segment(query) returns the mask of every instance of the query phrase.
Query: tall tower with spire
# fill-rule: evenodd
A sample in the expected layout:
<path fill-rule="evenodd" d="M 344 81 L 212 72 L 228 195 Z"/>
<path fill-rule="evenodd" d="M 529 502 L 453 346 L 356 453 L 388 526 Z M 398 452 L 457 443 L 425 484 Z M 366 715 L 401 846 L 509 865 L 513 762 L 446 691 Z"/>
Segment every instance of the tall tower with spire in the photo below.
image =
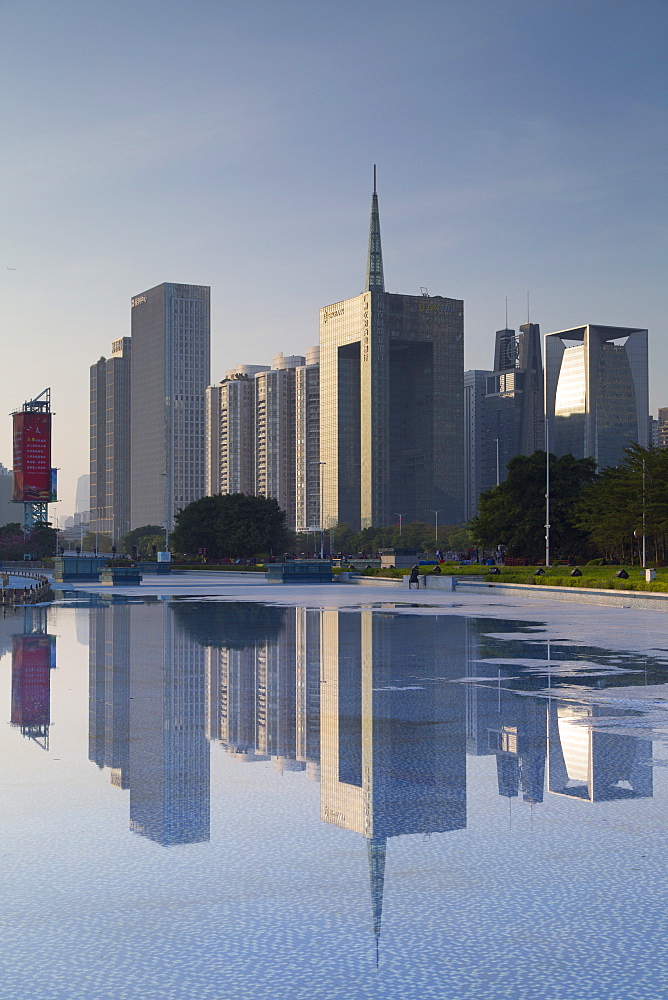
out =
<path fill-rule="evenodd" d="M 376 167 L 374 163 L 374 185 L 372 197 L 368 249 L 366 282 L 365 291 L 385 292 L 384 281 L 378 200 L 376 185 Z"/>
<path fill-rule="evenodd" d="M 464 520 L 463 310 L 463 301 L 442 296 L 393 294 L 385 291 L 376 172 L 374 167 L 365 290 L 356 297 L 336 302 L 320 311 L 322 514 L 323 528 L 344 522 L 354 530 L 370 526 L 385 526 L 402 515 L 403 522 L 431 521 L 437 509 L 443 523 L 458 524 Z"/>

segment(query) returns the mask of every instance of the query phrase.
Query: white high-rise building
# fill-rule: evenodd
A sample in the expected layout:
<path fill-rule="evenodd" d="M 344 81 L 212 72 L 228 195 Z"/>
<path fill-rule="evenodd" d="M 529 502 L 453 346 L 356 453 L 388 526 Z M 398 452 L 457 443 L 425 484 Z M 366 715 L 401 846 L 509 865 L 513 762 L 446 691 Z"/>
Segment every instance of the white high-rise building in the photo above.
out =
<path fill-rule="evenodd" d="M 305 364 L 305 356 L 275 356 L 272 369 L 255 375 L 255 494 L 275 498 L 286 513 L 287 526 L 293 528 L 295 524 L 296 495 L 295 442 L 295 396 L 296 368 Z"/>
<path fill-rule="evenodd" d="M 255 375 L 259 372 L 268 371 L 268 366 L 250 365 L 239 365 L 227 372 L 220 384 L 209 386 L 206 391 L 206 453 L 205 482 L 207 495 L 242 493 L 254 494 L 255 489 L 254 414 Z"/>
<path fill-rule="evenodd" d="M 131 528 L 149 524 L 165 525 L 171 530 L 175 513 L 205 494 L 205 392 L 210 380 L 210 290 L 208 286 L 164 283 L 135 296 L 132 300 L 131 457 Z"/>

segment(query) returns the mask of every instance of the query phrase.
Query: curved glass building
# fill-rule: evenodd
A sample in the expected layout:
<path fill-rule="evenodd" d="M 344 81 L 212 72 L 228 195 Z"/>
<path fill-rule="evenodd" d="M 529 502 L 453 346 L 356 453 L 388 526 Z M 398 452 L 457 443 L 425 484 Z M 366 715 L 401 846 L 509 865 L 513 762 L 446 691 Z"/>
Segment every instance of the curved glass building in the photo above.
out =
<path fill-rule="evenodd" d="M 624 458 L 624 449 L 633 443 L 648 447 L 648 333 L 646 329 L 588 325 L 549 334 L 545 337 L 545 405 L 549 428 L 549 450 L 559 456 L 571 453 L 575 458 L 594 457 L 599 468 L 617 465 Z"/>

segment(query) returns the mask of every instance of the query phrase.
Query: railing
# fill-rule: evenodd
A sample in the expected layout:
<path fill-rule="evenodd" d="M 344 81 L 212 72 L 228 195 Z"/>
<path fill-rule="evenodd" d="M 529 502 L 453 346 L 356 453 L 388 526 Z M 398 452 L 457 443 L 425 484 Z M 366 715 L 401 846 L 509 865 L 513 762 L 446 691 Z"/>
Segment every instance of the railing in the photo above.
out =
<path fill-rule="evenodd" d="M 51 593 L 50 582 L 46 576 L 25 570 L 10 570 L 4 567 L 0 572 L 0 606 L 13 606 L 17 604 L 28 604 L 41 603 L 46 600 Z M 8 587 L 10 577 L 19 577 L 33 581 L 38 585 L 27 587 Z"/>

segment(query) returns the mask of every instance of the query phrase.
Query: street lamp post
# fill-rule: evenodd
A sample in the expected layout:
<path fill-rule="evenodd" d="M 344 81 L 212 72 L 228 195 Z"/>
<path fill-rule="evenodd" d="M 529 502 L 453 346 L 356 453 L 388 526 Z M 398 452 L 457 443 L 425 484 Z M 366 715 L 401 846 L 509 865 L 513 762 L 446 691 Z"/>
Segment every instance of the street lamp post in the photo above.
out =
<path fill-rule="evenodd" d="M 436 546 L 438 549 L 438 516 L 441 510 L 430 509 L 435 515 L 435 536 Z"/>
<path fill-rule="evenodd" d="M 545 564 L 548 569 L 550 565 L 550 479 L 549 456 L 549 424 L 547 416 L 545 418 L 545 436 L 546 458 L 546 492 L 545 496 L 546 502 L 545 545 Z"/>
<path fill-rule="evenodd" d="M 498 487 L 500 484 L 500 474 L 499 451 L 499 438 L 494 438 L 496 446 L 496 486 Z"/>
<path fill-rule="evenodd" d="M 643 458 L 642 469 L 642 566 L 643 570 L 646 569 L 646 495 L 645 491 L 646 477 L 646 463 Z"/>
<path fill-rule="evenodd" d="M 401 513 L 395 512 L 395 514 L 399 519 L 399 532 L 401 537 L 402 531 L 402 521 L 404 516 L 406 516 L 405 513 Z"/>

